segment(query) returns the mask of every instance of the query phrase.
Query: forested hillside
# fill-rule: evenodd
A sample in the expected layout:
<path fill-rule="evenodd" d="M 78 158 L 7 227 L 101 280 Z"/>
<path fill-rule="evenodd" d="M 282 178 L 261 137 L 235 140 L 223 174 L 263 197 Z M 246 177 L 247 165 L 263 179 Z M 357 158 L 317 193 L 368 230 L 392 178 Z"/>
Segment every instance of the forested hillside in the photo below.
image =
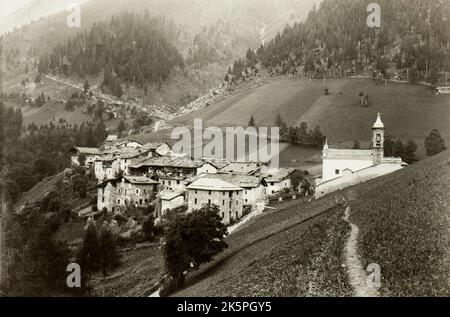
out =
<path fill-rule="evenodd" d="M 120 98 L 122 94 L 121 82 L 132 82 L 142 88 L 146 82 L 159 85 L 168 78 L 172 70 L 176 67 L 183 67 L 184 61 L 177 49 L 171 44 L 170 39 L 176 37 L 176 26 L 162 18 L 151 18 L 148 12 L 142 15 L 130 13 L 124 13 L 117 17 L 113 17 L 109 22 L 100 22 L 93 25 L 89 32 L 81 32 L 75 37 L 70 39 L 54 48 L 51 54 L 41 58 L 38 67 L 38 73 L 62 73 L 66 75 L 76 74 L 80 77 L 87 75 L 94 75 L 104 71 L 104 86 Z"/>
<path fill-rule="evenodd" d="M 397 69 L 409 69 L 411 74 L 416 72 L 432 82 L 438 80 L 439 71 L 450 71 L 450 2 L 441 0 L 383 0 L 377 1 L 381 8 L 381 28 L 371 28 L 367 26 L 367 7 L 371 0 L 324 0 L 318 9 L 313 9 L 304 23 L 296 23 L 293 27 L 288 26 L 266 45 L 261 45 L 254 55 L 247 53 L 246 59 L 235 63 L 235 68 L 228 72 L 239 78 L 242 71 L 246 71 L 246 66 L 253 67 L 258 61 L 272 73 L 283 74 L 310 73 L 317 76 L 342 77 L 347 73 L 352 75 L 375 69 L 385 73 L 392 65 Z"/>
<path fill-rule="evenodd" d="M 9 198 L 14 204 L 21 194 L 29 190 L 36 184 L 47 176 L 51 176 L 63 170 L 70 165 L 70 151 L 74 144 L 81 146 L 100 146 L 106 138 L 106 129 L 103 121 L 98 121 L 94 124 L 90 123 L 75 125 L 70 125 L 62 119 L 58 122 L 39 126 L 33 123 L 24 128 L 21 109 L 17 108 L 7 107 L 0 100 L 0 123 L 3 123 L 1 127 L 0 141 L 3 148 L 2 157 L 2 166 L 4 174 L 2 180 L 2 185 L 6 186 Z"/>

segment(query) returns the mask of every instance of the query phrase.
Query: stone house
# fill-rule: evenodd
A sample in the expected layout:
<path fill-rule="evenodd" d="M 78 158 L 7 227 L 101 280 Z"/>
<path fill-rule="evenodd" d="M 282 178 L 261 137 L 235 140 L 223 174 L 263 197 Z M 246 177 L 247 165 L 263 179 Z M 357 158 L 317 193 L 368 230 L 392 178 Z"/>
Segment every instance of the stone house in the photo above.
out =
<path fill-rule="evenodd" d="M 181 191 L 185 191 L 186 185 L 186 180 L 198 174 L 198 169 L 201 168 L 207 169 L 213 171 L 214 166 L 201 160 L 194 160 L 188 157 L 159 156 L 161 157 L 154 157 L 142 160 L 134 164 L 130 165 L 130 174 L 135 175 L 143 175 L 155 179 L 161 183 L 161 190 Z"/>
<path fill-rule="evenodd" d="M 81 165 L 79 159 L 79 158 L 83 156 L 84 158 L 84 166 L 86 167 L 90 167 L 94 166 L 95 160 L 96 160 L 103 155 L 101 154 L 103 154 L 101 150 L 97 148 L 81 147 L 73 147 L 71 151 L 72 155 L 71 158 L 71 164 L 74 166 L 79 166 Z"/>
<path fill-rule="evenodd" d="M 229 224 L 243 217 L 243 194 L 244 190 L 240 187 L 220 179 L 219 178 L 201 177 L 187 186 L 187 190 L 188 212 L 192 212 L 201 208 L 205 205 L 217 205 L 219 209 L 219 215 L 221 216 L 223 224 Z"/>
<path fill-rule="evenodd" d="M 120 165 L 116 158 L 115 159 L 113 155 L 107 154 L 109 155 L 104 155 L 95 160 L 94 167 L 94 169 L 95 175 L 98 181 L 102 181 L 106 179 L 113 179 L 118 177 L 120 172 Z"/>
<path fill-rule="evenodd" d="M 123 143 L 120 147 L 112 146 L 114 147 L 109 147 L 103 151 L 103 155 L 95 161 L 95 172 L 97 179 L 101 181 L 105 179 L 105 178 L 110 179 L 117 177 L 122 173 L 125 175 L 129 175 L 129 166 L 144 159 L 159 156 L 166 153 L 170 150 L 169 146 L 165 143 L 148 143 L 140 147 L 127 146 Z"/>
<path fill-rule="evenodd" d="M 296 170 L 293 168 L 278 168 L 276 169 L 268 170 L 260 175 L 264 178 L 267 185 L 266 192 L 267 196 L 273 196 L 278 194 L 286 190 L 291 190 L 292 188 L 290 175 Z"/>
<path fill-rule="evenodd" d="M 220 179 L 221 180 L 237 186 L 243 189 L 242 197 L 242 201 L 243 205 L 253 205 L 259 202 L 264 202 L 266 197 L 266 190 L 267 184 L 264 178 L 256 176 L 248 175 L 226 174 L 201 174 L 187 181 L 189 184 L 200 178 Z"/>
<path fill-rule="evenodd" d="M 160 200 L 161 207 L 159 210 L 161 211 L 161 215 L 157 215 L 159 218 L 167 212 L 167 210 L 171 210 L 177 208 L 186 204 L 184 192 L 168 191 L 161 191 L 158 196 L 159 196 Z"/>
<path fill-rule="evenodd" d="M 143 207 L 148 206 L 154 197 L 159 183 L 146 177 L 140 176 L 122 176 L 118 178 L 107 180 L 97 185 L 98 190 L 97 201 L 97 207 L 99 211 L 105 208 L 109 211 L 111 211 L 131 205 L 138 207 Z"/>

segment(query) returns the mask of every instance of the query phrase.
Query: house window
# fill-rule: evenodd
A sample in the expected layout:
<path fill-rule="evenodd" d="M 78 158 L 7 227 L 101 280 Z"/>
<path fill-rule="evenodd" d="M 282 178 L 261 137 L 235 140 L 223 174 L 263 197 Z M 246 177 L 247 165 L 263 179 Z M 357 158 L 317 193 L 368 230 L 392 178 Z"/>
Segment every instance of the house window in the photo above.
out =
<path fill-rule="evenodd" d="M 239 201 L 237 199 L 236 201 L 236 205 L 238 205 Z"/>
<path fill-rule="evenodd" d="M 211 205 L 211 201 L 212 200 L 208 199 L 208 205 Z"/>
<path fill-rule="evenodd" d="M 247 195 L 247 191 L 245 191 L 245 195 Z"/>
<path fill-rule="evenodd" d="M 194 199 L 194 204 L 197 204 L 197 198 Z"/>
<path fill-rule="evenodd" d="M 224 213 L 222 211 L 222 220 L 224 217 Z"/>
<path fill-rule="evenodd" d="M 179 179 L 178 181 L 177 179 L 177 185 L 181 184 L 180 183 Z"/>
<path fill-rule="evenodd" d="M 271 181 L 270 186 L 274 186 L 274 182 L 272 182 Z"/>
<path fill-rule="evenodd" d="M 335 172 L 336 175 L 339 175 L 339 171 L 340 173 L 339 169 L 336 169 Z"/>
<path fill-rule="evenodd" d="M 140 199 L 139 202 L 140 205 L 142 205 L 142 199 Z"/>
<path fill-rule="evenodd" d="M 103 204 L 105 200 L 105 199 L 103 196 L 102 201 Z"/>
<path fill-rule="evenodd" d="M 121 202 L 119 198 L 118 203 L 119 205 Z"/>
<path fill-rule="evenodd" d="M 195 190 L 195 194 L 197 194 L 197 190 Z"/>
<path fill-rule="evenodd" d="M 225 200 L 223 200 L 222 203 L 223 206 L 225 206 Z"/>
<path fill-rule="evenodd" d="M 139 194 L 139 190 L 137 188 L 136 193 L 137 194 Z"/>
<path fill-rule="evenodd" d="M 211 195 L 211 191 L 209 191 L 209 195 Z"/>
<path fill-rule="evenodd" d="M 170 186 L 171 185 L 171 181 L 168 181 L 168 185 Z"/>
<path fill-rule="evenodd" d="M 248 201 L 248 199 L 245 199 L 246 204 Z"/>

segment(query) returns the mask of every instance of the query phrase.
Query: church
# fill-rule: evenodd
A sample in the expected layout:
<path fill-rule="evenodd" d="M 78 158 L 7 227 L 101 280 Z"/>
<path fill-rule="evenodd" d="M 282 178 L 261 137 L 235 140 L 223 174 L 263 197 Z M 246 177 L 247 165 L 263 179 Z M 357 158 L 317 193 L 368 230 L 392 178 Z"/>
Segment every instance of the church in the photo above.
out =
<path fill-rule="evenodd" d="M 315 197 L 316 199 L 333 192 L 351 186 L 391 173 L 402 168 L 407 165 L 401 158 L 388 157 L 384 157 L 384 144 L 385 128 L 379 112 L 377 118 L 372 128 L 371 149 L 341 149 L 333 148 L 326 142 L 323 149 L 322 160 L 322 177 L 316 180 L 316 190 Z"/>

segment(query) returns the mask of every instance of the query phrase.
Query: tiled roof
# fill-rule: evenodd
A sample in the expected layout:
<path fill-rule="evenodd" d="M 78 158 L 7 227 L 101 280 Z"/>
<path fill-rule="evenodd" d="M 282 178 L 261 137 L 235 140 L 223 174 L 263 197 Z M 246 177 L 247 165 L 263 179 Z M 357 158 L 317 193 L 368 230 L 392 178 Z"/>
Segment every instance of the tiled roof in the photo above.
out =
<path fill-rule="evenodd" d="M 203 174 L 196 176 L 192 177 L 188 182 L 193 182 L 200 178 L 219 179 L 243 188 L 252 188 L 257 187 L 262 183 L 262 178 L 260 177 L 248 175 L 230 174 Z"/>
<path fill-rule="evenodd" d="M 160 146 L 165 144 L 166 143 L 156 142 L 150 142 L 145 144 L 141 147 L 144 149 L 149 150 L 154 150 L 158 148 Z"/>
<path fill-rule="evenodd" d="M 131 166 L 133 168 L 138 168 L 144 166 L 162 167 L 166 166 L 169 167 L 192 168 L 196 168 L 202 165 L 204 162 L 200 160 L 193 160 L 188 157 L 177 157 L 165 156 L 156 157 L 148 158 L 136 163 Z"/>
<path fill-rule="evenodd" d="M 160 183 L 156 181 L 144 176 L 123 176 L 124 179 L 129 182 L 133 184 L 158 184 Z"/>
<path fill-rule="evenodd" d="M 224 160 L 220 160 L 213 158 L 203 158 L 202 160 L 212 165 L 218 169 L 221 169 L 229 165 L 231 163 L 228 161 Z"/>
<path fill-rule="evenodd" d="M 261 163 L 247 163 L 241 162 L 243 163 L 237 162 L 233 162 L 221 169 L 220 170 L 221 173 L 242 174 L 247 175 L 252 174 L 260 169 Z"/>
<path fill-rule="evenodd" d="M 175 198 L 180 196 L 184 194 L 183 192 L 171 191 L 161 191 L 159 194 L 160 198 L 164 200 L 173 200 Z"/>
<path fill-rule="evenodd" d="M 151 151 L 149 150 L 142 150 L 142 148 L 139 148 L 134 150 L 123 152 L 125 153 L 120 153 L 120 158 L 124 159 L 128 159 L 135 158 L 139 156 L 146 155 Z"/>
<path fill-rule="evenodd" d="M 101 155 L 102 153 L 102 151 L 101 150 L 97 148 L 83 147 L 75 147 L 75 149 L 79 152 L 83 154 L 94 155 Z"/>
<path fill-rule="evenodd" d="M 372 159 L 372 150 L 360 149 L 334 149 L 330 148 L 326 150 L 324 150 L 323 157 L 326 158 L 341 158 L 360 159 Z"/>
<path fill-rule="evenodd" d="M 212 178 L 206 177 L 204 178 L 200 178 L 196 180 L 186 188 L 191 189 L 206 190 L 217 191 L 240 191 L 244 189 L 228 182 L 222 180 L 218 178 Z"/>
<path fill-rule="evenodd" d="M 277 168 L 279 169 L 272 170 L 266 173 L 261 174 L 262 177 L 264 177 L 266 182 L 279 182 L 284 180 L 289 177 L 290 174 L 295 171 L 295 168 Z"/>
<path fill-rule="evenodd" d="M 96 159 L 96 161 L 110 162 L 115 160 L 114 156 L 110 154 L 105 154 L 107 155 L 102 155 L 102 156 Z"/>

